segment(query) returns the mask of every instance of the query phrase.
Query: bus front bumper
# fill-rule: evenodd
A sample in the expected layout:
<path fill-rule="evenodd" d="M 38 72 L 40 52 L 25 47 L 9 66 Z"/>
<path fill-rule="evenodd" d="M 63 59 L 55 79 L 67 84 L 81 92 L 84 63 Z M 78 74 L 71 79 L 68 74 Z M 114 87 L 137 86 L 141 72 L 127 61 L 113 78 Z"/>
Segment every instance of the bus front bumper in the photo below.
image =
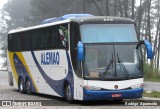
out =
<path fill-rule="evenodd" d="M 100 90 L 99 91 L 89 90 L 83 89 L 84 97 L 83 95 L 83 100 L 114 100 L 118 99 L 116 100 L 121 99 L 130 99 L 141 98 L 143 93 L 143 88 L 139 88 L 137 89 L 121 90 L 112 91 L 106 90 L 107 91 L 102 90 L 104 91 Z"/>

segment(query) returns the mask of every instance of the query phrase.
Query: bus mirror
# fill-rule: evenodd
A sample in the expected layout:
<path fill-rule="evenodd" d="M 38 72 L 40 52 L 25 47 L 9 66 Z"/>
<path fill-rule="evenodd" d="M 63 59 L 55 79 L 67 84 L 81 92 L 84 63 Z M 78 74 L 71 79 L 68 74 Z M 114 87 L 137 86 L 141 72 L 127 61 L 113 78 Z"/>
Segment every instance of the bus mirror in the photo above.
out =
<path fill-rule="evenodd" d="M 147 50 L 147 57 L 148 59 L 152 59 L 153 57 L 152 46 L 150 42 L 146 40 L 144 40 L 144 44 Z"/>
<path fill-rule="evenodd" d="M 153 59 L 153 57 L 152 46 L 150 42 L 146 40 L 142 41 L 140 41 L 136 48 L 137 50 L 139 46 L 143 44 L 144 44 L 147 50 L 147 58 L 149 59 Z"/>
<path fill-rule="evenodd" d="M 82 42 L 80 40 L 77 45 L 77 50 L 78 54 L 77 52 L 78 56 L 78 61 L 83 61 L 84 59 L 84 47 Z"/>

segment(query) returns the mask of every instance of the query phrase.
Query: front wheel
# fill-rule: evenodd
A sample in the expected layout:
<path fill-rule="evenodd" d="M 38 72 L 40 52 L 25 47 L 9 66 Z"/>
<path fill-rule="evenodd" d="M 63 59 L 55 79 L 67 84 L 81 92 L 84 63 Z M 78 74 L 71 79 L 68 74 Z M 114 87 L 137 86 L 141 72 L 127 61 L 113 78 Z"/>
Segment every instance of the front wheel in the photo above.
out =
<path fill-rule="evenodd" d="M 26 81 L 26 85 L 25 83 L 26 89 L 27 94 L 30 94 L 28 95 L 32 94 L 31 82 L 27 77 Z"/>
<path fill-rule="evenodd" d="M 73 97 L 71 89 L 71 86 L 68 84 L 66 84 L 65 91 L 65 96 L 67 101 L 71 103 L 73 103 Z"/>

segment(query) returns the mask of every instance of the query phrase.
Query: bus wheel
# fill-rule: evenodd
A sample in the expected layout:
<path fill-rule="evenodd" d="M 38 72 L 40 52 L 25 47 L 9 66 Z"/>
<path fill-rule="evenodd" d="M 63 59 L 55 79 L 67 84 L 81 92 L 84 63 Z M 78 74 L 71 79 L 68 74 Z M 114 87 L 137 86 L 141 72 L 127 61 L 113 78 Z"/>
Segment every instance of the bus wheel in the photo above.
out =
<path fill-rule="evenodd" d="M 24 89 L 24 82 L 22 78 L 23 77 L 20 77 L 18 83 L 18 88 L 20 93 L 24 93 L 25 92 Z"/>
<path fill-rule="evenodd" d="M 67 101 L 71 103 L 73 103 L 73 98 L 71 90 L 71 86 L 67 83 L 65 89 L 65 96 Z"/>
<path fill-rule="evenodd" d="M 29 95 L 32 94 L 31 81 L 27 78 L 25 83 L 27 95 L 28 93 Z"/>

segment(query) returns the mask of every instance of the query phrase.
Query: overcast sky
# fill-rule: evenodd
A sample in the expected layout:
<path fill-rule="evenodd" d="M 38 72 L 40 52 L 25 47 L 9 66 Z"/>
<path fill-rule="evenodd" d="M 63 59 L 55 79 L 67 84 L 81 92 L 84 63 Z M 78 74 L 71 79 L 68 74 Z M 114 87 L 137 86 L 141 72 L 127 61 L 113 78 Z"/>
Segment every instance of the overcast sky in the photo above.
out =
<path fill-rule="evenodd" d="M 4 7 L 3 6 L 8 0 L 0 0 L 0 8 Z M 140 0 L 136 0 L 136 5 L 138 6 L 140 4 Z"/>
<path fill-rule="evenodd" d="M 4 7 L 3 6 L 8 0 L 0 0 L 0 8 Z"/>

